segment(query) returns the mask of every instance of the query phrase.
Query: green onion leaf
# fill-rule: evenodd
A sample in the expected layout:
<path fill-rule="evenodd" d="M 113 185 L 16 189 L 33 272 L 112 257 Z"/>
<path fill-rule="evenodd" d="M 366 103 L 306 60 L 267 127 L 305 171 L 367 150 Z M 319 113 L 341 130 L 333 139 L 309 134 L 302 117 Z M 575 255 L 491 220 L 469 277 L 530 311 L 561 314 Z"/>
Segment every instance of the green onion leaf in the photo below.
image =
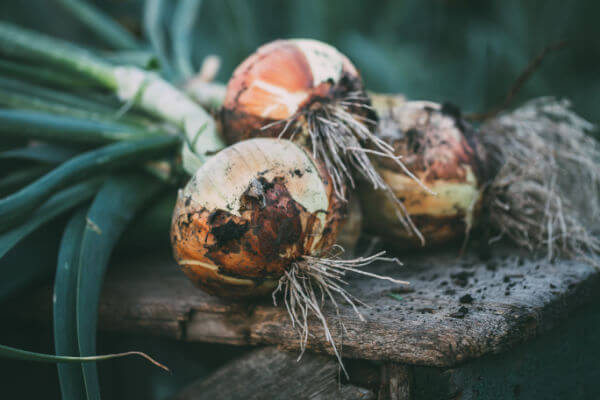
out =
<path fill-rule="evenodd" d="M 117 243 L 119 237 L 139 209 L 158 193 L 162 185 L 157 181 L 144 175 L 123 175 L 110 178 L 103 186 L 95 198 L 87 215 L 87 223 L 83 234 L 78 264 L 77 303 L 77 328 L 79 351 L 82 356 L 94 354 L 96 350 L 97 311 L 103 278 L 113 249 Z M 96 364 L 87 364 L 82 366 L 86 391 L 88 399 L 100 399 L 100 393 Z"/>
<path fill-rule="evenodd" d="M 154 51 L 157 55 L 160 61 L 160 65 L 163 73 L 166 78 L 172 77 L 173 73 L 173 69 L 170 62 L 165 39 L 164 25 L 165 7 L 166 4 L 164 0 L 145 0 L 144 15 L 143 19 L 145 32 L 152 45 Z"/>
<path fill-rule="evenodd" d="M 89 356 L 83 357 L 61 356 L 32 352 L 11 347 L 3 345 L 0 345 L 0 357 L 5 358 L 29 361 L 56 363 L 90 363 L 135 355 L 141 356 L 149 361 L 153 364 L 167 371 L 170 371 L 167 367 L 159 363 L 144 353 L 135 351 L 131 351 L 122 353 Z"/>
<path fill-rule="evenodd" d="M 79 356 L 79 351 L 77 338 L 76 317 L 76 296 L 79 250 L 86 223 L 87 208 L 82 208 L 72 216 L 66 227 L 61 240 L 55 277 L 53 303 L 53 316 L 55 351 L 59 355 Z M 82 370 L 78 365 L 68 364 L 58 364 L 58 372 L 61 391 L 63 399 L 78 399 L 83 397 L 84 390 Z"/>
<path fill-rule="evenodd" d="M 0 178 L 0 197 L 6 196 L 39 178 L 49 171 L 52 167 L 45 165 L 37 165 L 23 168 L 22 167 L 7 173 L 5 177 Z"/>
<path fill-rule="evenodd" d="M 94 179 L 73 186 L 63 190 L 50 197 L 45 203 L 31 214 L 29 219 L 24 224 L 6 232 L 0 234 L 0 259 L 20 241 L 39 227 L 57 216 L 90 198 L 95 194 L 100 183 L 99 179 Z M 4 219 L 0 218 L 4 223 Z"/>
<path fill-rule="evenodd" d="M 22 80 L 14 79 L 9 79 L 0 77 L 0 88 L 13 92 L 18 93 L 40 99 L 93 111 L 114 112 L 115 107 L 112 107 L 97 101 L 92 100 L 88 98 L 61 90 L 56 90 L 29 83 Z"/>
<path fill-rule="evenodd" d="M 140 45 L 132 34 L 125 29 L 118 23 L 99 9 L 86 1 L 74 0 L 59 0 L 60 4 L 82 22 L 100 38 L 109 45 L 116 49 L 124 49 L 128 50 L 140 48 Z"/>
<path fill-rule="evenodd" d="M 106 87 L 116 89 L 116 83 L 112 71 L 112 66 L 94 53 L 65 41 L 55 39 L 43 34 L 30 31 L 7 22 L 0 22 L 0 53 L 12 57 L 25 59 L 37 63 L 49 63 L 69 69 L 85 76 Z"/>
<path fill-rule="evenodd" d="M 76 156 L 21 190 L 5 198 L 0 200 L 0 220 L 2 224 L 0 231 L 5 230 L 20 221 L 53 193 L 68 185 L 94 175 L 98 175 L 126 165 L 158 158 L 167 155 L 175 150 L 180 143 L 179 138 L 172 136 L 160 136 L 154 138 L 135 141 L 120 142 Z"/>
<path fill-rule="evenodd" d="M 196 72 L 192 62 L 192 51 L 193 27 L 197 20 L 202 3 L 202 0 L 181 0 L 178 3 L 173 16 L 172 29 L 172 44 L 175 61 L 178 71 L 184 80 L 191 78 Z"/>
<path fill-rule="evenodd" d="M 118 65 L 132 65 L 147 70 L 156 70 L 160 68 L 160 63 L 155 53 L 148 51 L 121 51 L 117 52 L 104 53 L 105 58 Z"/>
<path fill-rule="evenodd" d="M 66 161 L 76 155 L 80 151 L 79 149 L 51 144 L 42 143 L 31 146 L 22 147 L 5 151 L 0 153 L 0 160 L 22 160 L 39 163 L 50 164 L 59 164 Z"/>
<path fill-rule="evenodd" d="M 146 137 L 156 136 L 157 134 L 129 125 L 113 122 L 107 122 L 95 121 L 85 118 L 22 110 L 0 109 L 0 137 L 19 137 L 54 142 L 94 144 L 102 144 L 116 141 L 138 139 Z"/>
<path fill-rule="evenodd" d="M 72 89 L 78 87 L 83 87 L 88 88 L 97 86 L 97 83 L 87 78 L 69 73 L 65 73 L 38 63 L 34 65 L 27 64 L 20 62 L 10 61 L 2 59 L 0 62 L 0 75 L 7 77 L 11 76 L 31 82 L 35 82 L 52 86 L 57 86 Z"/>
<path fill-rule="evenodd" d="M 106 111 L 84 109 L 77 106 L 62 104 L 52 100 L 48 100 L 0 88 L 0 105 L 7 108 L 31 110 L 42 113 L 47 113 L 56 118 L 60 115 L 77 119 L 105 124 L 111 127 L 116 124 L 118 130 L 144 129 L 148 130 L 150 123 L 148 120 L 122 115 L 118 109 Z M 45 128 L 37 126 L 38 131 Z M 97 128 L 102 130 L 102 127 Z"/>

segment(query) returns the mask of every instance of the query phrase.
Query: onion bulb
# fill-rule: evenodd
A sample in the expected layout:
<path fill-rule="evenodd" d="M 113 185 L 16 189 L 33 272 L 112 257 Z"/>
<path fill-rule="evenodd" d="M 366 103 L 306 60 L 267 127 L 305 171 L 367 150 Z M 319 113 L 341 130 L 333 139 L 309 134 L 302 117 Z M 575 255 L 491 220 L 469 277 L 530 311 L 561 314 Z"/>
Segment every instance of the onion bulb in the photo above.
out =
<path fill-rule="evenodd" d="M 356 171 L 369 182 L 374 189 L 390 192 L 389 188 L 372 164 L 369 154 L 379 158 L 387 158 L 410 176 L 411 174 L 393 154 L 390 146 L 373 134 L 376 124 L 376 117 L 358 71 L 348 59 L 332 46 L 314 40 L 298 39 L 294 40 L 278 40 L 264 45 L 238 66 L 228 84 L 221 115 L 223 133 L 230 144 L 252 137 L 272 137 L 287 138 L 310 149 L 315 157 L 322 162 L 331 178 L 336 193 L 342 200 L 346 198 L 345 188 L 347 183 L 354 188 L 355 180 L 353 175 Z M 399 216 L 405 227 L 410 228 L 406 218 L 401 214 L 402 208 L 398 202 Z"/>
<path fill-rule="evenodd" d="M 341 363 L 341 359 L 317 298 L 329 298 L 337 308 L 337 303 L 331 296 L 335 293 L 351 304 L 362 319 L 352 296 L 345 289 L 344 274 L 350 271 L 399 283 L 406 283 L 360 270 L 364 266 L 375 260 L 391 260 L 382 257 L 382 253 L 350 260 L 341 258 L 335 243 L 346 212 L 347 202 L 341 201 L 334 191 L 331 178 L 322 164 L 305 149 L 290 141 L 264 138 L 258 138 L 240 142 L 221 151 L 202 166 L 179 193 L 172 220 L 171 237 L 174 257 L 187 276 L 200 288 L 212 294 L 232 298 L 259 296 L 272 292 L 274 301 L 276 293 L 281 292 L 293 325 L 298 329 L 302 351 L 308 338 L 308 316 L 312 313 L 322 322 L 326 335 Z M 361 226 L 356 219 L 346 225 L 350 227 Z"/>
<path fill-rule="evenodd" d="M 241 142 L 222 151 L 200 168 L 179 194 L 172 221 L 172 241 L 175 258 L 190 279 L 207 292 L 225 297 L 240 297 L 260 295 L 270 292 L 275 288 L 279 279 L 292 262 L 305 255 L 317 256 L 334 246 L 340 222 L 345 212 L 345 204 L 334 195 L 328 173 L 306 151 L 291 142 L 265 139 L 256 139 Z"/>
<path fill-rule="evenodd" d="M 397 199 L 403 203 L 411 220 L 423 236 L 427 245 L 434 245 L 462 237 L 473 226 L 481 206 L 482 166 L 473 137 L 465 124 L 449 105 L 443 107 L 436 103 L 424 101 L 406 101 L 401 98 L 377 95 L 373 101 L 379 115 L 378 136 L 393 147 L 395 155 L 401 157 L 406 165 L 434 194 L 427 192 L 394 163 L 384 158 L 375 161 L 379 173 L 390 187 Z M 394 216 L 395 203 L 387 196 L 366 186 L 359 191 L 363 204 L 367 229 L 388 239 L 403 239 L 395 242 L 400 247 L 420 244 L 413 235 L 409 235 Z"/>

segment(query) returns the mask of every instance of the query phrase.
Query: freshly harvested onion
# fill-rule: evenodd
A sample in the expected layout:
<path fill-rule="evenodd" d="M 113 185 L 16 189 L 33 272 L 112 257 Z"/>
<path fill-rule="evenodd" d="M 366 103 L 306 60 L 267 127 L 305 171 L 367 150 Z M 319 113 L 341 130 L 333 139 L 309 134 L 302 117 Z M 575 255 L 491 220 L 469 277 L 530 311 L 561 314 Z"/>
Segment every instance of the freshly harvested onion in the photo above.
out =
<path fill-rule="evenodd" d="M 404 205 L 411 219 L 425 239 L 426 245 L 434 245 L 464 236 L 474 224 L 481 205 L 482 164 L 478 155 L 475 139 L 459 116 L 449 107 L 426 101 L 406 101 L 401 98 L 377 95 L 373 97 L 374 106 L 379 116 L 378 136 L 394 147 L 394 155 L 400 156 L 405 164 L 435 195 L 426 191 L 393 162 L 384 158 L 375 160 L 378 171 L 395 195 Z M 401 247 L 420 244 L 413 235 L 409 235 L 394 215 L 396 204 L 382 192 L 372 190 L 367 184 L 359 192 L 362 200 L 367 229 L 388 239 L 399 238 L 395 243 Z"/>
<path fill-rule="evenodd" d="M 251 137 L 279 137 L 288 138 L 301 145 L 310 148 L 314 156 L 323 163 L 332 179 L 334 188 L 338 196 L 345 199 L 345 182 L 353 187 L 355 182 L 353 175 L 355 170 L 375 188 L 390 192 L 389 187 L 376 170 L 368 155 L 388 159 L 411 176 L 400 160 L 394 157 L 392 148 L 373 134 L 376 124 L 376 115 L 373 111 L 358 71 L 347 58 L 332 46 L 313 40 L 299 39 L 295 40 L 277 40 L 261 47 L 238 66 L 228 84 L 221 116 L 224 135 L 231 144 Z M 410 231 L 410 224 L 403 214 L 402 205 L 397 202 L 401 223 Z"/>
<path fill-rule="evenodd" d="M 224 297 L 239 298 L 264 295 L 272 291 L 274 303 L 276 293 L 281 292 L 293 325 L 298 330 L 302 352 L 308 339 L 308 318 L 312 313 L 322 322 L 325 334 L 341 364 L 341 359 L 321 308 L 321 302 L 314 300 L 329 298 L 337 309 L 337 303 L 333 297 L 334 293 L 353 306 L 359 317 L 363 319 L 355 303 L 356 299 L 346 291 L 344 276 L 349 271 L 402 284 L 406 283 L 359 269 L 375 260 L 398 261 L 382 257 L 383 252 L 367 257 L 343 259 L 335 244 L 346 210 L 347 202 L 341 201 L 333 189 L 332 181 L 325 168 L 302 147 L 290 141 L 264 138 L 258 138 L 240 142 L 218 153 L 199 169 L 179 195 L 172 220 L 171 239 L 175 259 L 187 275 L 197 286 L 210 293 Z M 350 243 L 355 241 L 360 214 L 354 211 L 355 218 L 343 226 L 354 233 L 348 235 Z"/>
<path fill-rule="evenodd" d="M 200 168 L 179 195 L 172 221 L 172 241 L 175 258 L 184 271 L 193 282 L 207 292 L 226 297 L 242 297 L 260 295 L 274 291 L 278 281 L 292 262 L 304 256 L 317 256 L 334 246 L 340 222 L 345 214 L 345 205 L 335 195 L 327 172 L 304 149 L 287 140 L 255 139 L 241 142 L 222 151 Z"/>

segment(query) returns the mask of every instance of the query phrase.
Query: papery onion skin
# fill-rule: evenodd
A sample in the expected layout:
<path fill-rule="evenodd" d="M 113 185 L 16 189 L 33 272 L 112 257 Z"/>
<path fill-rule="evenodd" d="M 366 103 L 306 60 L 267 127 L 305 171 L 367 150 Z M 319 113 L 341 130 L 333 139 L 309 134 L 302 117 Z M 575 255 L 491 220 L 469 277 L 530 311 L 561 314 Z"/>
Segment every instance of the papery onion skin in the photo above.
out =
<path fill-rule="evenodd" d="M 209 293 L 224 297 L 238 298 L 263 295 L 272 292 L 280 278 L 291 263 L 305 255 L 317 256 L 332 247 L 335 242 L 339 227 L 345 213 L 345 205 L 333 192 L 331 181 L 322 166 L 305 150 L 289 141 L 270 139 L 253 139 L 238 143 L 220 152 L 199 169 L 184 189 L 180 191 L 172 220 L 171 239 L 175 259 L 189 278 L 198 286 Z"/>
<path fill-rule="evenodd" d="M 360 93 L 361 99 L 353 100 L 357 105 L 351 111 L 358 116 L 372 119 L 377 118 L 371 110 L 358 104 L 369 105 L 369 100 L 358 72 L 349 59 L 331 46 L 314 40 L 304 39 L 278 40 L 262 46 L 237 67 L 227 86 L 227 91 L 221 114 L 223 132 L 228 142 L 232 143 L 252 137 L 279 137 L 286 124 L 276 124 L 269 127 L 272 123 L 285 120 L 299 115 L 302 111 L 317 107 L 322 103 L 329 103 L 337 101 L 352 93 Z M 309 140 L 305 131 L 299 131 L 293 138 L 305 146 Z M 283 137 L 290 137 L 294 129 L 288 129 Z"/>
<path fill-rule="evenodd" d="M 376 168 L 398 199 L 403 202 L 413 222 L 425 238 L 425 246 L 434 246 L 460 238 L 474 225 L 480 212 L 482 200 L 481 187 L 485 175 L 483 167 L 481 147 L 471 129 L 461 120 L 460 116 L 453 107 L 425 101 L 405 101 L 401 97 L 373 96 L 373 104 L 379 115 L 378 135 L 394 147 L 395 154 L 400 156 L 409 170 L 437 195 L 429 194 L 412 179 L 405 175 L 392 161 L 381 158 L 376 159 Z M 421 243 L 400 225 L 394 213 L 394 202 L 382 192 L 373 190 L 365 183 L 359 190 L 364 211 L 367 230 L 380 235 L 386 239 L 401 239 L 394 242 L 399 247 L 422 247 Z"/>

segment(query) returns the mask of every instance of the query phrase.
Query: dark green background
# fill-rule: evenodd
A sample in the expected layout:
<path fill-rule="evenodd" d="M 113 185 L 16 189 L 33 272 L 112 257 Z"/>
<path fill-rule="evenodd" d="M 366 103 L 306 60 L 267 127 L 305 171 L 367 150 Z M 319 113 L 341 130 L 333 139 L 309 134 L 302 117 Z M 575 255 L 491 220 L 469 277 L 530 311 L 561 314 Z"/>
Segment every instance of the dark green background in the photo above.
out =
<path fill-rule="evenodd" d="M 521 71 L 544 47 L 562 40 L 569 40 L 567 47 L 548 56 L 533 78 L 520 93 L 515 104 L 535 96 L 550 95 L 572 98 L 576 110 L 594 123 L 600 122 L 600 25 L 598 21 L 600 3 L 593 0 L 562 1 L 558 0 L 501 0 L 483 1 L 451 0 L 399 0 L 395 1 L 353 0 L 204 0 L 194 45 L 197 66 L 205 55 L 213 53 L 222 56 L 223 66 L 218 79 L 226 81 L 234 67 L 260 44 L 277 38 L 302 37 L 316 38 L 333 44 L 352 59 L 361 71 L 368 86 L 372 90 L 403 93 L 411 98 L 454 102 L 468 112 L 482 111 L 498 104 Z M 94 45 L 93 35 L 61 10 L 53 0 L 5 1 L 0 6 L 2 18 L 23 22 L 40 29 Z M 97 0 L 96 3 L 133 29 L 140 30 L 142 0 Z M 164 22 L 168 31 L 169 21 Z"/>

